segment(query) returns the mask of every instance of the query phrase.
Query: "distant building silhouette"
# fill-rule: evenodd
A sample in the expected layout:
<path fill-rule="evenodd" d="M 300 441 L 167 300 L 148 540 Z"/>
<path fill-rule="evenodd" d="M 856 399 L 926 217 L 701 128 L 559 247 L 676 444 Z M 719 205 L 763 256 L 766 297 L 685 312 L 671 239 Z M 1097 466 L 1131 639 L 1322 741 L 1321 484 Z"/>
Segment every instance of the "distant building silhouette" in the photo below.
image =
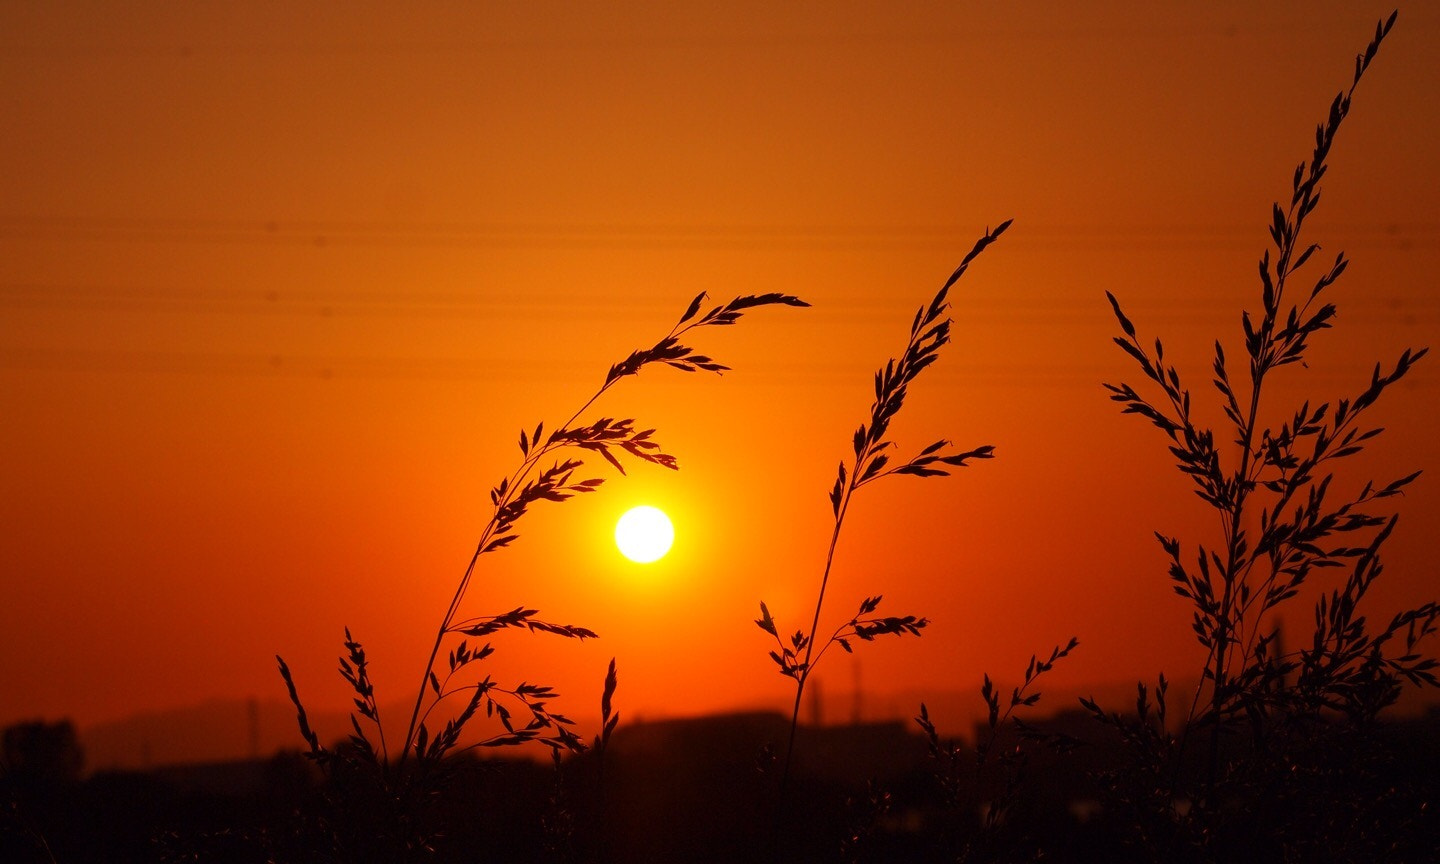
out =
<path fill-rule="evenodd" d="M 6 774 L 22 785 L 45 786 L 60 786 L 78 783 L 84 764 L 84 756 L 73 724 L 68 719 L 52 723 L 41 721 L 24 722 L 7 727 L 3 733 L 3 762 Z"/>

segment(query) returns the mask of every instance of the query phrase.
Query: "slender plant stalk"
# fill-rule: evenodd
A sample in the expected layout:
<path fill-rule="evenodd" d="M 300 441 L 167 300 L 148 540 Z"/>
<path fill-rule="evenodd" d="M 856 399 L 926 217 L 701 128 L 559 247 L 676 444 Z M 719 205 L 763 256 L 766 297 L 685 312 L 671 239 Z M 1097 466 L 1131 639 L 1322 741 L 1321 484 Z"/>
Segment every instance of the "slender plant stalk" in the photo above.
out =
<path fill-rule="evenodd" d="M 573 721 L 547 707 L 556 694 L 551 687 L 525 682 L 507 688 L 485 674 L 469 682 L 457 676 L 494 652 L 484 638 L 503 630 L 519 629 L 583 640 L 597 635 L 584 627 L 547 622 L 523 606 L 501 614 L 465 617 L 462 613 L 482 555 L 504 548 L 518 538 L 515 527 L 533 503 L 556 502 L 596 490 L 604 481 L 573 476 L 585 464 L 574 452 L 598 454 L 624 475 L 626 458 L 674 469 L 678 462 L 651 439 L 654 430 L 638 428 L 633 419 L 600 418 L 587 423 L 579 419 L 617 382 L 655 364 L 688 371 L 724 372 L 729 368 L 679 341 L 695 327 L 733 325 L 750 309 L 772 305 L 808 306 L 795 296 L 773 293 L 740 296 L 702 312 L 706 294 L 697 295 L 671 330 L 650 348 L 637 350 L 610 368 L 602 384 L 562 425 L 547 432 L 543 423 L 519 433 L 520 466 L 489 492 L 493 510 L 436 631 L 398 754 L 390 750 L 371 682 L 365 650 L 347 629 L 340 670 L 355 696 L 348 746 L 333 749 L 325 747 L 310 724 L 288 665 L 277 655 L 277 663 L 311 757 L 333 782 L 326 795 L 344 829 L 319 823 L 341 860 L 350 860 L 358 848 L 382 860 L 407 860 L 434 840 L 422 819 L 449 773 L 443 770 L 447 755 L 476 748 L 541 743 L 558 759 L 562 751 L 580 752 L 587 747 L 571 729 Z M 504 729 L 461 746 L 460 740 L 468 721 L 481 714 L 498 722 Z M 434 733 L 426 722 L 442 703 L 458 695 L 466 701 Z M 606 743 L 618 719 L 606 709 L 600 745 Z M 361 718 L 374 725 L 379 734 L 378 750 L 372 743 Z M 615 689 L 613 660 L 605 697 L 607 704 Z M 446 665 L 441 667 L 441 649 L 449 644 Z M 522 713 L 518 719 L 511 715 L 517 702 Z M 413 756 L 415 771 L 405 770 Z"/>
<path fill-rule="evenodd" d="M 1036 686 L 1041 676 L 1051 671 L 1058 661 L 1067 657 L 1079 644 L 1078 638 L 1073 637 L 1063 646 L 1054 646 L 1046 660 L 1032 654 L 1020 684 L 1014 687 L 1002 712 L 1000 691 L 986 673 L 979 691 L 987 707 L 988 735 L 982 740 L 977 740 L 972 759 L 963 758 L 961 747 L 953 741 L 943 742 L 924 702 L 915 720 L 925 736 L 933 773 L 941 789 L 943 805 L 952 812 L 958 810 L 964 781 L 962 774 L 967 762 L 973 773 L 974 788 L 981 789 L 986 768 L 993 760 L 1003 774 L 1004 786 L 991 800 L 977 831 L 961 844 L 958 836 L 948 837 L 947 844 L 958 848 L 957 861 L 969 861 L 987 842 L 992 843 L 1020 791 L 1022 771 L 1028 763 L 1028 749 L 1019 743 L 1001 748 L 994 747 L 1002 730 L 1011 729 L 1022 742 L 1040 742 L 1059 750 L 1072 748 L 1079 742 L 1063 734 L 1042 732 L 1026 725 L 1014 714 L 1019 709 L 1029 709 L 1040 701 L 1041 693 Z M 982 860 L 1010 860 L 1010 856 L 992 856 Z"/>
<path fill-rule="evenodd" d="M 516 536 L 508 531 L 531 498 L 559 500 L 569 492 L 589 492 L 602 481 L 585 481 L 567 486 L 568 470 L 560 481 L 562 489 L 548 488 L 537 492 L 531 477 L 545 457 L 570 446 L 596 451 L 624 474 L 624 468 L 611 450 L 612 445 L 630 455 L 673 469 L 678 467 L 673 457 L 659 451 L 649 439 L 650 430 L 635 433 L 629 421 L 612 422 L 607 419 L 577 430 L 571 426 L 615 383 L 656 362 L 686 371 L 724 371 L 729 368 L 681 344 L 679 339 L 695 327 L 733 324 L 746 309 L 770 305 L 809 306 L 805 301 L 783 294 L 746 295 L 696 317 L 706 296 L 703 292 L 695 298 L 677 324 L 651 349 L 633 352 L 625 360 L 612 366 L 601 386 L 574 413 L 542 442 L 543 423 L 530 439 L 521 431 L 522 462 L 519 468 L 492 491 L 493 515 L 484 527 L 472 557 L 440 623 L 419 683 L 400 758 L 402 766 L 420 736 L 425 695 L 430 688 L 436 704 L 450 693 L 442 693 L 436 682 L 435 666 L 448 634 L 457 632 L 456 620 L 482 555 L 506 545 Z"/>
<path fill-rule="evenodd" d="M 1242 401 L 1232 381 L 1222 344 L 1216 341 L 1212 380 L 1239 451 L 1231 470 L 1223 467 L 1214 431 L 1195 422 L 1190 395 L 1158 338 L 1151 349 L 1108 291 L 1107 296 L 1123 334 L 1114 339 L 1164 397 L 1151 401 L 1128 384 L 1104 385 L 1125 413 L 1141 415 L 1165 434 L 1178 467 L 1218 516 L 1219 545 L 1196 544 L 1194 564 L 1184 561 L 1180 540 L 1156 533 L 1167 557 L 1174 590 L 1194 606 L 1192 629 L 1206 653 L 1201 676 L 1177 741 L 1164 728 L 1164 678 L 1156 694 L 1161 729 L 1150 728 L 1147 695 L 1141 684 L 1135 722 L 1102 711 L 1089 699 L 1085 707 L 1139 748 L 1169 783 L 1143 792 L 1180 825 L 1197 824 L 1196 843 L 1213 844 L 1215 825 L 1195 821 L 1219 817 L 1221 796 L 1233 794 L 1244 764 L 1221 766 L 1221 737 L 1245 720 L 1252 732 L 1251 747 L 1265 748 L 1271 718 L 1320 720 L 1325 712 L 1341 713 L 1359 729 L 1397 697 L 1401 681 L 1437 687 L 1437 661 L 1416 651 L 1416 643 L 1440 627 L 1440 604 L 1427 603 L 1397 614 L 1387 626 L 1372 632 L 1355 610 L 1380 572 L 1379 551 L 1398 518 L 1369 511 L 1371 503 L 1399 494 L 1419 475 L 1418 471 L 1385 484 L 1366 483 L 1359 493 L 1333 504 L 1331 463 L 1356 455 L 1384 429 L 1362 425 L 1359 418 L 1427 353 L 1405 349 L 1388 372 L 1377 363 L 1368 385 L 1356 396 L 1314 406 L 1307 401 L 1279 426 L 1261 426 L 1264 385 L 1279 367 L 1304 363 L 1309 338 L 1330 327 L 1337 307 L 1316 300 L 1347 268 L 1343 252 L 1317 277 L 1304 300 L 1294 300 L 1291 278 L 1320 247 L 1299 242 L 1307 218 L 1318 205 L 1326 161 L 1359 82 L 1395 22 L 1394 14 L 1377 24 L 1373 39 L 1356 59 L 1352 84 L 1333 99 L 1326 121 L 1317 127 L 1313 155 L 1294 170 L 1291 202 L 1272 206 L 1270 232 L 1275 257 L 1268 248 L 1260 260 L 1261 315 L 1241 314 L 1250 393 Z M 1277 635 L 1263 631 L 1281 605 L 1298 595 L 1310 576 L 1332 568 L 1348 568 L 1348 578 L 1316 600 L 1314 642 L 1298 651 L 1279 653 Z M 1182 789 L 1186 749 L 1196 728 L 1208 727 L 1208 752 L 1195 789 Z M 1183 796 L 1194 802 L 1187 816 L 1176 813 L 1173 801 Z M 1258 506 L 1258 532 L 1245 528 Z"/>
<path fill-rule="evenodd" d="M 836 514 L 828 549 L 810 632 L 806 646 L 804 663 L 807 670 L 812 666 L 811 654 L 818 629 L 825 595 L 831 570 L 843 523 L 854 489 L 853 485 L 847 484 L 843 498 Z M 796 679 L 795 696 L 782 776 L 782 791 L 788 787 L 793 754 L 804 690 L 809 674 L 804 674 Z"/>
<path fill-rule="evenodd" d="M 552 450 L 548 444 L 526 455 L 517 471 L 501 486 L 508 489 L 494 504 L 496 515 L 484 527 L 471 559 L 441 621 L 417 690 L 417 696 L 408 725 L 400 760 L 402 765 L 415 739 L 428 682 L 433 673 L 440 649 L 457 615 L 481 555 L 486 552 L 500 525 L 498 515 L 504 508 L 513 503 L 515 495 L 524 487 L 524 483 L 544 455 Z M 561 425 L 561 429 L 567 429 L 621 377 L 611 375 L 590 398 Z M 672 340 L 679 335 L 673 327 L 667 338 Z"/>
<path fill-rule="evenodd" d="M 801 705 L 808 679 L 830 645 L 838 644 L 847 652 L 853 651 L 851 638 L 870 641 L 880 634 L 918 635 L 929 620 L 914 616 L 873 616 L 882 596 L 866 597 L 855 617 L 839 627 L 817 648 L 821 618 L 842 530 L 854 494 L 864 485 L 895 473 L 923 477 L 948 475 L 950 468 L 965 466 L 970 460 L 991 458 L 993 447 L 988 445 L 966 451 L 956 451 L 943 439 L 930 445 L 908 461 L 892 463 L 886 450 L 895 445 L 886 436 L 891 422 L 902 408 L 909 384 L 938 358 L 938 352 L 950 339 L 951 320 L 947 317 L 949 290 L 967 270 L 971 262 L 1010 226 L 1010 219 L 982 235 L 927 306 L 920 308 L 914 316 L 906 349 L 898 360 L 892 359 L 875 374 L 875 399 L 868 424 L 862 424 L 853 436 L 853 458 L 848 468 L 842 460 L 830 496 L 834 521 L 809 632 L 798 630 L 787 641 L 782 639 L 765 603 L 756 624 L 773 638 L 778 648 L 770 653 L 781 673 L 795 680 L 795 694 L 780 784 L 782 808 L 790 779 Z"/>

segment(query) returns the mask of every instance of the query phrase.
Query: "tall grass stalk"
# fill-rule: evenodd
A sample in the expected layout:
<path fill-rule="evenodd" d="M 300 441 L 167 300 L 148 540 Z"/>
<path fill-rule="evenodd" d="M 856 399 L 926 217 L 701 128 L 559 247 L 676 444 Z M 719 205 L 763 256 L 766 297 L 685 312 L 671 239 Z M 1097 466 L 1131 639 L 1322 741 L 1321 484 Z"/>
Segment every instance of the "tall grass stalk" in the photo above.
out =
<path fill-rule="evenodd" d="M 938 440 L 907 460 L 892 462 L 889 450 L 895 445 L 887 437 L 891 423 L 902 407 L 910 384 L 938 358 L 940 349 L 950 341 L 948 290 L 964 275 L 973 260 L 1008 228 L 1012 221 L 1006 220 L 977 241 L 929 304 L 916 311 L 905 350 L 898 359 L 891 359 L 874 376 L 875 399 L 868 424 L 862 424 L 853 435 L 853 456 L 849 464 L 842 460 L 829 496 L 834 520 L 810 628 L 796 631 L 788 640 L 782 639 L 766 603 L 760 603 L 761 617 L 755 623 L 777 643 L 770 655 L 782 674 L 793 679 L 795 691 L 789 734 L 781 777 L 782 802 L 790 779 L 800 709 L 807 682 L 825 652 L 835 643 L 848 653 L 853 651 L 852 639 L 871 641 L 882 634 L 917 635 L 929 622 L 921 616 L 875 616 L 882 595 L 864 598 L 856 615 L 838 627 L 816 651 L 822 613 L 841 532 L 855 493 L 863 486 L 887 476 L 898 474 L 925 477 L 949 475 L 949 468 L 963 467 L 973 460 L 991 458 L 993 447 L 988 445 L 965 451 L 955 450 L 947 439 Z"/>
<path fill-rule="evenodd" d="M 729 368 L 682 344 L 679 340 L 693 328 L 734 324 L 745 309 L 776 304 L 799 306 L 809 305 L 790 295 L 772 294 L 743 296 L 698 315 L 706 294 L 696 296 L 672 330 L 650 349 L 633 351 L 626 359 L 611 366 L 600 388 L 557 429 L 545 437 L 543 422 L 528 436 L 522 428 L 518 439 L 523 460 L 515 472 L 490 491 L 494 513 L 482 530 L 476 549 L 441 621 L 421 681 L 408 725 L 401 764 L 411 750 L 422 751 L 414 745 L 425 736 L 422 712 L 428 688 L 433 698 L 432 706 L 454 691 L 443 691 L 434 673 L 440 649 L 448 635 L 479 637 L 509 625 L 582 638 L 595 635 L 584 628 L 555 627 L 521 614 L 456 621 L 480 556 L 506 546 L 519 536 L 512 529 L 530 503 L 542 500 L 560 501 L 579 493 L 591 492 L 601 484 L 600 478 L 571 482 L 571 473 L 583 464 L 579 459 L 567 458 L 542 471 L 539 466 L 560 450 L 575 449 L 597 453 L 623 474 L 625 470 L 619 454 L 672 469 L 678 468 L 676 460 L 650 439 L 654 430 L 636 430 L 633 420 L 604 418 L 583 426 L 572 426 L 612 385 L 652 364 L 663 364 L 688 372 L 702 370 L 720 373 Z M 451 674 L 464 664 L 451 654 L 449 665 Z"/>
<path fill-rule="evenodd" d="M 1384 430 L 1364 422 L 1370 408 L 1427 353 L 1406 348 L 1388 369 L 1377 363 L 1368 383 L 1352 397 L 1275 413 L 1265 387 L 1281 367 L 1303 367 L 1310 339 L 1333 325 L 1337 307 L 1321 298 L 1349 264 L 1342 252 L 1305 289 L 1295 287 L 1296 275 L 1320 248 L 1301 239 L 1307 219 L 1319 204 L 1328 157 L 1359 82 L 1397 18 L 1394 14 L 1377 24 L 1374 37 L 1356 60 L 1351 86 L 1334 98 L 1325 121 L 1317 127 L 1312 157 L 1294 170 L 1290 203 L 1273 205 L 1269 233 L 1273 246 L 1259 259 L 1260 309 L 1240 314 L 1248 376 L 1234 378 L 1221 341 L 1216 341 L 1211 378 L 1228 426 L 1217 433 L 1194 417 L 1191 394 L 1157 338 L 1150 347 L 1110 292 L 1106 294 L 1122 333 L 1113 340 L 1134 361 L 1159 397 L 1146 397 L 1128 383 L 1104 385 L 1124 413 L 1141 415 L 1162 432 L 1179 468 L 1216 516 L 1218 543 L 1195 542 L 1192 559 L 1179 539 L 1158 533 L 1174 591 L 1193 606 L 1192 627 L 1205 655 L 1199 683 L 1177 739 L 1164 728 L 1166 680 L 1161 676 L 1153 715 L 1144 686 L 1139 689 L 1138 722 L 1124 733 L 1164 765 L 1169 792 L 1154 806 L 1173 821 L 1197 826 L 1221 806 L 1222 788 L 1236 795 L 1244 763 L 1224 764 L 1221 745 L 1242 725 L 1258 751 L 1268 746 L 1268 736 L 1293 732 L 1299 719 L 1337 715 L 1360 727 L 1397 699 L 1402 681 L 1434 686 L 1436 662 L 1418 653 L 1417 642 L 1436 629 L 1440 608 L 1433 601 L 1400 613 L 1376 633 L 1358 608 L 1381 571 L 1380 550 L 1399 518 L 1373 510 L 1377 501 L 1399 495 L 1419 475 L 1418 471 L 1387 482 L 1367 482 L 1354 494 L 1338 493 L 1333 468 L 1358 454 Z M 1294 651 L 1280 650 L 1278 614 L 1315 579 L 1336 571 L 1348 573 L 1317 595 L 1311 644 Z M 1185 777 L 1185 748 L 1198 730 L 1209 732 L 1198 783 Z M 1126 725 L 1086 699 L 1086 707 L 1111 725 Z M 1172 809 L 1176 798 L 1194 799 L 1188 817 Z M 1221 452 L 1227 436 L 1237 448 L 1233 457 Z M 1211 842 L 1202 824 L 1194 835 Z"/>
<path fill-rule="evenodd" d="M 1047 732 L 1031 727 L 1016 716 L 1017 710 L 1033 708 L 1040 700 L 1039 679 L 1079 646 L 1079 639 L 1072 636 L 1064 646 L 1054 646 L 1046 659 L 1031 654 L 1021 683 L 1013 687 L 1002 709 L 1002 692 L 986 672 L 979 692 L 987 708 L 987 735 L 975 742 L 973 754 L 967 754 L 955 740 L 943 740 L 924 702 L 915 720 L 925 737 L 933 773 L 941 794 L 941 801 L 951 817 L 951 825 L 941 826 L 937 839 L 948 860 L 962 861 L 1022 860 L 1016 848 L 1002 850 L 1001 829 L 1010 826 L 1012 836 L 1021 832 L 1005 823 L 1019 797 L 1030 753 L 1025 744 L 1038 743 L 1065 752 L 1080 743 L 1064 734 Z M 984 813 L 977 829 L 967 836 L 957 831 L 956 818 L 967 804 Z M 999 773 L 999 787 L 988 800 L 965 801 L 965 792 L 983 793 L 987 770 L 993 768 Z M 1014 741 L 997 748 L 1002 734 L 1014 735 Z"/>
<path fill-rule="evenodd" d="M 517 540 L 516 525 L 532 504 L 544 501 L 558 502 L 599 489 L 601 478 L 577 479 L 584 454 L 597 454 L 624 475 L 624 460 L 634 460 L 676 470 L 678 461 L 651 438 L 655 430 L 638 427 L 635 420 L 604 417 L 581 424 L 580 418 L 614 385 L 648 367 L 662 365 L 685 371 L 725 372 L 728 367 L 680 342 L 694 328 L 734 325 L 747 310 L 773 305 L 808 306 L 802 299 L 779 293 L 741 296 L 702 312 L 706 294 L 696 296 L 670 331 L 650 348 L 638 350 L 610 367 L 600 387 L 560 425 L 547 433 L 543 423 L 519 433 L 520 465 L 489 492 L 493 513 L 482 529 L 476 548 L 443 614 L 423 670 L 403 737 L 394 745 L 386 739 L 363 646 L 347 630 L 339 669 L 355 694 L 348 762 L 369 769 L 390 798 L 410 794 L 408 764 L 412 759 L 422 783 L 459 743 L 466 726 L 481 710 L 502 728 L 458 750 L 538 742 L 558 753 L 586 749 L 567 718 L 547 706 L 557 694 L 548 686 L 527 683 L 505 688 L 488 676 L 462 675 L 494 652 L 486 638 L 503 630 L 522 630 L 584 640 L 597 635 L 585 627 L 546 621 L 533 609 L 521 607 L 496 615 L 465 616 L 463 610 L 482 556 L 502 549 Z M 341 756 L 322 745 L 309 723 L 288 666 L 276 657 L 311 757 L 328 770 Z M 441 704 L 460 695 L 464 705 L 432 734 L 429 720 Z M 616 719 L 606 710 L 600 742 L 608 741 Z M 613 660 L 604 695 L 606 704 L 615 689 Z M 379 746 L 372 743 L 360 719 L 374 726 Z M 449 645 L 445 663 L 440 663 L 441 649 Z"/>

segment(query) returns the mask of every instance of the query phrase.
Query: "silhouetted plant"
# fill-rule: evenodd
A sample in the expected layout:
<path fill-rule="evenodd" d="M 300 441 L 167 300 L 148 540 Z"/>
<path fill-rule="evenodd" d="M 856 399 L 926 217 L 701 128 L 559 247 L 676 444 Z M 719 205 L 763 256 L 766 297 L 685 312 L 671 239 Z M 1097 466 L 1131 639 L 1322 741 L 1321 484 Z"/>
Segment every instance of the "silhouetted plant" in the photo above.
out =
<path fill-rule="evenodd" d="M 888 450 L 895 444 L 886 438 L 891 423 L 902 407 L 910 385 L 921 372 L 935 362 L 942 347 L 949 342 L 951 321 L 947 316 L 949 290 L 964 274 L 972 261 L 1007 229 L 1012 221 L 1007 220 L 979 239 L 928 305 L 916 311 L 906 348 L 898 360 L 891 358 L 874 377 L 875 396 L 869 423 L 860 425 L 853 437 L 853 458 L 848 469 L 843 459 L 829 496 L 834 520 L 832 533 L 809 632 L 798 630 L 784 640 L 765 602 L 760 603 L 761 617 L 754 622 L 774 639 L 777 648 L 769 653 L 780 673 L 794 680 L 795 697 L 781 782 L 782 794 L 788 784 L 801 703 L 806 683 L 824 653 L 835 643 L 847 652 L 853 652 L 852 640 L 873 641 L 878 635 L 919 635 L 929 619 L 912 615 L 896 616 L 875 615 L 883 596 L 879 595 L 863 599 L 855 616 L 837 628 L 815 652 L 824 601 L 842 527 L 854 494 L 863 486 L 884 477 L 897 474 L 925 477 L 949 475 L 949 468 L 964 467 L 970 460 L 991 458 L 993 447 L 988 445 L 965 451 L 956 451 L 947 440 L 938 440 L 907 460 L 892 462 Z"/>
<path fill-rule="evenodd" d="M 580 860 L 589 861 L 609 860 L 609 848 L 607 830 L 607 821 L 610 817 L 607 798 L 607 757 L 611 739 L 620 720 L 620 713 L 614 709 L 614 698 L 618 685 L 616 662 L 612 657 L 608 668 L 602 691 L 600 707 L 600 730 L 594 737 L 590 747 L 594 764 L 594 777 L 585 820 L 589 830 L 579 832 L 584 843 Z"/>
<path fill-rule="evenodd" d="M 1436 630 L 1440 609 L 1433 601 L 1397 614 L 1377 632 L 1360 612 L 1360 604 L 1382 571 L 1379 552 L 1398 518 L 1373 511 L 1374 503 L 1401 493 L 1420 472 L 1381 484 L 1369 482 L 1350 496 L 1335 492 L 1334 464 L 1356 455 L 1383 430 L 1362 419 L 1385 391 L 1406 375 L 1427 350 L 1403 350 L 1389 371 L 1377 364 L 1367 385 L 1353 397 L 1293 409 L 1277 427 L 1262 425 L 1264 385 L 1278 368 L 1303 363 L 1310 338 L 1331 326 L 1337 307 L 1318 298 L 1347 268 L 1342 252 L 1296 303 L 1292 278 L 1320 247 L 1300 243 L 1303 224 L 1318 204 L 1326 160 L 1360 79 L 1396 20 L 1394 14 L 1377 25 L 1375 36 L 1356 61 L 1351 87 L 1334 98 L 1325 122 L 1318 126 L 1312 158 L 1295 169 L 1289 206 L 1273 205 L 1270 235 L 1275 248 L 1260 259 L 1261 309 L 1241 314 L 1249 387 L 1233 381 L 1222 344 L 1216 341 L 1212 380 L 1229 426 L 1218 438 L 1232 437 L 1239 451 L 1233 460 L 1222 455 L 1216 432 L 1194 418 L 1191 395 L 1158 339 L 1150 350 L 1114 296 L 1106 292 L 1123 334 L 1114 339 L 1161 394 L 1150 400 L 1128 384 L 1105 385 L 1124 412 L 1142 415 L 1167 436 L 1171 454 L 1218 519 L 1219 543 L 1196 542 L 1192 564 L 1179 539 L 1158 533 L 1174 590 L 1194 607 L 1192 627 L 1207 655 L 1196 694 L 1175 735 L 1167 729 L 1167 682 L 1161 676 L 1153 709 L 1142 684 L 1133 718 L 1125 718 L 1082 700 L 1093 714 L 1118 730 L 1136 757 L 1135 776 L 1115 780 L 1121 798 L 1136 814 L 1142 841 L 1163 858 L 1174 858 L 1182 847 L 1203 858 L 1225 848 L 1227 820 L 1239 825 L 1239 811 L 1304 781 L 1306 748 L 1334 734 L 1337 722 L 1352 731 L 1363 729 L 1397 698 L 1403 682 L 1434 686 L 1436 661 L 1417 652 L 1417 641 Z M 1315 629 L 1309 645 L 1286 653 L 1278 641 L 1277 612 L 1324 572 L 1347 569 L 1348 573 L 1320 591 L 1314 613 Z M 1194 759 L 1186 748 L 1203 730 L 1207 753 Z M 1263 828 L 1285 849 L 1284 825 Z M 1323 830 L 1323 817 L 1309 825 Z"/>
<path fill-rule="evenodd" d="M 578 419 L 615 383 L 657 363 L 686 371 L 723 372 L 729 368 L 679 341 L 697 327 L 733 325 L 749 309 L 773 305 L 808 306 L 797 297 L 776 293 L 742 296 L 700 313 L 707 294 L 702 292 L 691 302 L 675 326 L 651 348 L 638 350 L 610 367 L 601 386 L 571 417 L 547 434 L 543 423 L 519 434 L 520 466 L 489 492 L 493 511 L 437 630 L 404 735 L 392 753 L 377 705 L 364 648 L 347 630 L 339 669 L 353 692 L 352 734 L 342 747 L 326 748 L 310 725 L 289 668 L 280 656 L 276 658 L 311 758 L 321 766 L 345 805 L 339 817 L 355 823 L 329 832 L 344 854 L 354 859 L 399 860 L 429 848 L 429 835 L 422 823 L 424 804 L 440 788 L 446 756 L 480 747 L 503 747 L 535 742 L 550 748 L 554 756 L 586 749 L 569 718 L 548 707 L 557 694 L 548 686 L 526 682 L 506 687 L 487 674 L 477 680 L 472 670 L 495 651 L 487 637 L 511 629 L 583 640 L 597 635 L 586 627 L 548 622 L 523 606 L 497 615 L 463 616 L 463 605 L 481 556 L 506 547 L 518 538 L 515 527 L 533 503 L 556 502 L 596 490 L 604 480 L 575 478 L 584 463 L 573 451 L 596 453 L 623 474 L 626 457 L 675 470 L 678 462 L 652 439 L 653 430 L 639 428 L 633 419 L 602 418 L 577 426 Z M 601 744 L 607 742 L 618 718 L 610 714 L 607 704 L 614 691 L 614 662 L 607 678 Z M 499 726 L 462 745 L 462 737 L 471 721 L 481 713 Z M 463 697 L 463 705 L 432 733 L 432 714 L 451 697 Z M 449 644 L 445 664 L 438 664 L 441 648 Z"/>
<path fill-rule="evenodd" d="M 871 777 L 866 783 L 866 790 L 863 798 L 849 797 L 846 802 L 847 808 L 851 814 L 850 824 L 842 840 L 840 848 L 840 859 L 848 864 L 858 864 L 863 861 L 872 860 L 880 856 L 877 827 L 892 813 L 893 801 L 892 794 Z"/>
<path fill-rule="evenodd" d="M 979 692 L 987 707 L 987 735 L 976 742 L 973 754 L 968 752 L 956 741 L 942 739 L 923 701 L 916 721 L 926 737 L 932 769 L 948 819 L 937 837 L 948 861 L 1000 861 L 1015 858 L 1025 829 L 1007 824 L 1007 819 L 1018 800 L 1033 745 L 1041 745 L 1063 752 L 1076 745 L 1074 738 L 1029 726 L 1014 715 L 1016 710 L 1034 707 L 1043 695 L 1033 685 L 1080 644 L 1074 636 L 1065 645 L 1053 648 L 1046 660 L 1032 654 L 1020 685 L 1014 687 L 1002 710 L 1002 695 L 986 673 Z M 961 812 L 971 810 L 981 814 L 977 825 L 962 824 Z M 966 792 L 982 797 L 967 800 Z"/>
<path fill-rule="evenodd" d="M 613 698 L 618 685 L 618 679 L 615 659 L 611 658 L 602 692 L 601 703 L 601 731 L 596 735 L 592 746 L 598 763 L 597 790 L 597 801 L 602 810 L 604 805 L 605 757 L 611 738 L 620 719 L 620 713 L 613 708 Z"/>

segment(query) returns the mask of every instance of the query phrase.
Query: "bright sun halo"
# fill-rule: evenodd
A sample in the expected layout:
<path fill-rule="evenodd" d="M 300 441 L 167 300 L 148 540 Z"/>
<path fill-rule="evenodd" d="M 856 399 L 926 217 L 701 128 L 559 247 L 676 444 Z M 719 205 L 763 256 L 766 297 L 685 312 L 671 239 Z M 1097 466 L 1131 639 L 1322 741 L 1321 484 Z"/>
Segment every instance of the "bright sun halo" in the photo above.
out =
<path fill-rule="evenodd" d="M 648 563 L 658 560 L 668 552 L 674 540 L 674 530 L 671 522 L 664 512 L 652 506 L 637 506 L 626 512 L 616 524 L 615 533 L 616 545 L 625 557 L 637 563 Z"/>

